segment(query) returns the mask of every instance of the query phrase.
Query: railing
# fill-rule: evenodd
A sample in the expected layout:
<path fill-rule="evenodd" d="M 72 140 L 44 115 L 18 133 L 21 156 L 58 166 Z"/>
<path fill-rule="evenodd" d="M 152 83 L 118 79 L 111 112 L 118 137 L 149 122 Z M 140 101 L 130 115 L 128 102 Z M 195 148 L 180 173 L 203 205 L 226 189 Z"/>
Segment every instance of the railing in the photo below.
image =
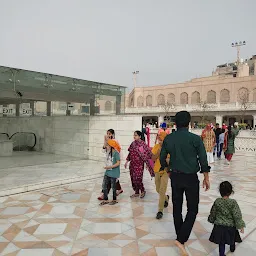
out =
<path fill-rule="evenodd" d="M 228 103 L 224 103 L 204 104 L 192 104 L 180 105 L 182 104 L 176 105 L 170 105 L 170 107 L 162 106 L 141 107 L 128 107 L 125 109 L 125 113 L 133 114 L 148 113 L 162 113 L 166 112 L 166 108 L 168 108 L 168 112 L 175 112 L 183 110 L 186 110 L 190 112 L 207 111 L 237 111 L 243 109 L 241 103 L 237 102 L 232 102 Z M 247 110 L 256 110 L 256 102 L 247 102 L 246 105 Z"/>
<path fill-rule="evenodd" d="M 241 130 L 235 140 L 235 147 L 236 151 L 241 152 L 256 153 L 256 131 L 242 130 Z M 157 133 L 157 129 L 152 129 L 150 135 L 150 147 L 153 147 L 155 144 L 156 137 Z M 200 136 L 202 133 L 202 129 L 190 129 L 191 132 Z"/>
<path fill-rule="evenodd" d="M 28 132 L 16 132 L 11 136 L 10 137 L 8 133 L 0 133 L 0 141 L 4 141 L 9 140 L 13 142 L 13 150 L 16 151 L 33 151 L 36 145 L 37 141 L 36 136 L 34 133 Z"/>
<path fill-rule="evenodd" d="M 9 136 L 8 133 L 0 133 L 0 141 L 4 141 L 9 140 Z"/>

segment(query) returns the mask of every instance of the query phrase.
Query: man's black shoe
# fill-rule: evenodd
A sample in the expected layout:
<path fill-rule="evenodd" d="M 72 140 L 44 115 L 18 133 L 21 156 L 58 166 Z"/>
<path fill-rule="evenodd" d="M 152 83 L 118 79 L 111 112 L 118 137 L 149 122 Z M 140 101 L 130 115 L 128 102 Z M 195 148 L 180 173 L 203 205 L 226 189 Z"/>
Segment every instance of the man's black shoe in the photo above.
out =
<path fill-rule="evenodd" d="M 163 217 L 163 213 L 162 212 L 158 212 L 156 216 L 156 219 L 161 219 Z"/>

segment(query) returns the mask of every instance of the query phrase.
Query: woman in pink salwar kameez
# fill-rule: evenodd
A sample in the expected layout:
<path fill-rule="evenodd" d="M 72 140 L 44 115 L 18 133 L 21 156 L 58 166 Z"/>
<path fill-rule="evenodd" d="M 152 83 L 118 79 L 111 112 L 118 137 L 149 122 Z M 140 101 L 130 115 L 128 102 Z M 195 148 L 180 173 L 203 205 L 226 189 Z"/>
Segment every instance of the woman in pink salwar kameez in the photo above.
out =
<path fill-rule="evenodd" d="M 131 196 L 131 198 L 137 197 L 144 198 L 144 197 L 146 193 L 143 183 L 143 175 L 145 163 L 151 177 L 154 177 L 153 164 L 152 157 L 152 153 L 150 149 L 147 145 L 143 140 L 141 140 L 142 133 L 139 131 L 135 131 L 134 134 L 134 140 L 131 144 L 128 150 L 130 152 L 129 153 L 126 160 L 125 167 L 126 169 L 129 161 L 130 163 L 129 167 L 132 185 L 133 188 L 135 192 L 136 193 Z"/>

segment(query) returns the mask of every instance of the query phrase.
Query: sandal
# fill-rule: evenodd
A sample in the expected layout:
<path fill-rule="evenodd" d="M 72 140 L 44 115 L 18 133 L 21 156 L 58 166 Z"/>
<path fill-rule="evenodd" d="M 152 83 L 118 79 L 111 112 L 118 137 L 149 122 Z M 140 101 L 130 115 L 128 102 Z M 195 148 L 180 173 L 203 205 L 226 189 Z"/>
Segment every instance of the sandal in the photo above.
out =
<path fill-rule="evenodd" d="M 117 196 L 118 196 L 123 193 L 123 190 L 119 190 L 118 192 L 117 190 Z"/>
<path fill-rule="evenodd" d="M 109 205 L 114 205 L 118 203 L 116 200 L 114 200 L 110 202 Z"/>
<path fill-rule="evenodd" d="M 146 193 L 146 191 L 145 191 L 141 193 L 140 197 L 141 199 L 145 197 Z"/>
<path fill-rule="evenodd" d="M 102 201 L 103 199 L 104 201 L 104 195 L 102 195 L 98 197 L 98 200 Z"/>
<path fill-rule="evenodd" d="M 103 201 L 98 205 L 103 206 L 107 204 L 109 204 L 109 201 Z"/>
<path fill-rule="evenodd" d="M 130 196 L 130 198 L 134 198 L 139 197 L 139 194 L 134 194 Z"/>

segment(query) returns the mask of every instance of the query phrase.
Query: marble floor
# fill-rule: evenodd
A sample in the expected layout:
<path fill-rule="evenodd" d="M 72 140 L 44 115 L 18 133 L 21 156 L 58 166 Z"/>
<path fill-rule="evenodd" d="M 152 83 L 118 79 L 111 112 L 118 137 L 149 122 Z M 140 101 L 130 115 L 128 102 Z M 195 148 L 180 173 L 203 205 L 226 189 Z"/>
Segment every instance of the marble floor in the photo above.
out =
<path fill-rule="evenodd" d="M 82 160 L 78 158 L 49 154 L 33 152 L 16 152 L 14 156 L 10 158 L 6 157 L 0 158 L 0 196 L 10 195 L 12 194 L 30 191 L 55 185 L 59 185 L 80 180 L 85 180 L 100 177 L 102 176 L 102 171 L 103 163 L 99 163 L 95 161 L 86 160 Z M 17 166 L 19 162 L 21 166 Z"/>
<path fill-rule="evenodd" d="M 40 165 L 57 163 L 80 160 L 78 159 L 80 158 L 59 155 L 33 151 L 32 152 L 24 151 L 16 152 L 14 151 L 12 156 L 8 157 L 0 157 L 0 172 L 2 171 L 1 169 L 14 168 L 19 167 L 17 168 L 29 166 Z"/>
<path fill-rule="evenodd" d="M 81 256 L 103 256 L 107 255 L 116 256 L 153 256 L 180 255 L 174 244 L 175 234 L 172 215 L 172 205 L 165 209 L 163 219 L 159 221 L 155 219 L 158 197 L 155 191 L 154 180 L 150 179 L 149 175 L 145 172 L 144 180 L 147 193 L 145 199 L 129 199 L 132 190 L 128 173 L 122 173 L 120 181 L 125 192 L 119 196 L 119 203 L 114 206 L 99 206 L 97 198 L 101 189 L 102 178 L 97 178 L 53 188 L 4 197 L 0 197 L 0 255 L 17 256 L 62 256 L 66 255 Z M 256 190 L 255 185 L 256 179 L 255 166 L 256 162 L 255 155 L 236 154 L 234 160 L 230 166 L 225 166 L 223 161 L 217 161 L 211 173 L 211 190 L 207 192 L 201 191 L 201 199 L 199 213 L 189 241 L 186 245 L 189 256 L 218 255 L 217 247 L 208 241 L 212 226 L 206 221 L 212 204 L 218 196 L 218 184 L 225 179 L 231 181 L 234 186 L 235 193 L 234 197 L 240 205 L 246 225 L 245 234 L 242 235 L 243 242 L 237 246 L 237 251 L 231 255 L 228 251 L 226 255 L 242 256 L 256 256 Z M 91 166 L 91 171 L 94 171 L 94 166 Z M 167 191 L 170 195 L 170 186 Z M 57 167 L 56 174 L 60 171 Z"/>

